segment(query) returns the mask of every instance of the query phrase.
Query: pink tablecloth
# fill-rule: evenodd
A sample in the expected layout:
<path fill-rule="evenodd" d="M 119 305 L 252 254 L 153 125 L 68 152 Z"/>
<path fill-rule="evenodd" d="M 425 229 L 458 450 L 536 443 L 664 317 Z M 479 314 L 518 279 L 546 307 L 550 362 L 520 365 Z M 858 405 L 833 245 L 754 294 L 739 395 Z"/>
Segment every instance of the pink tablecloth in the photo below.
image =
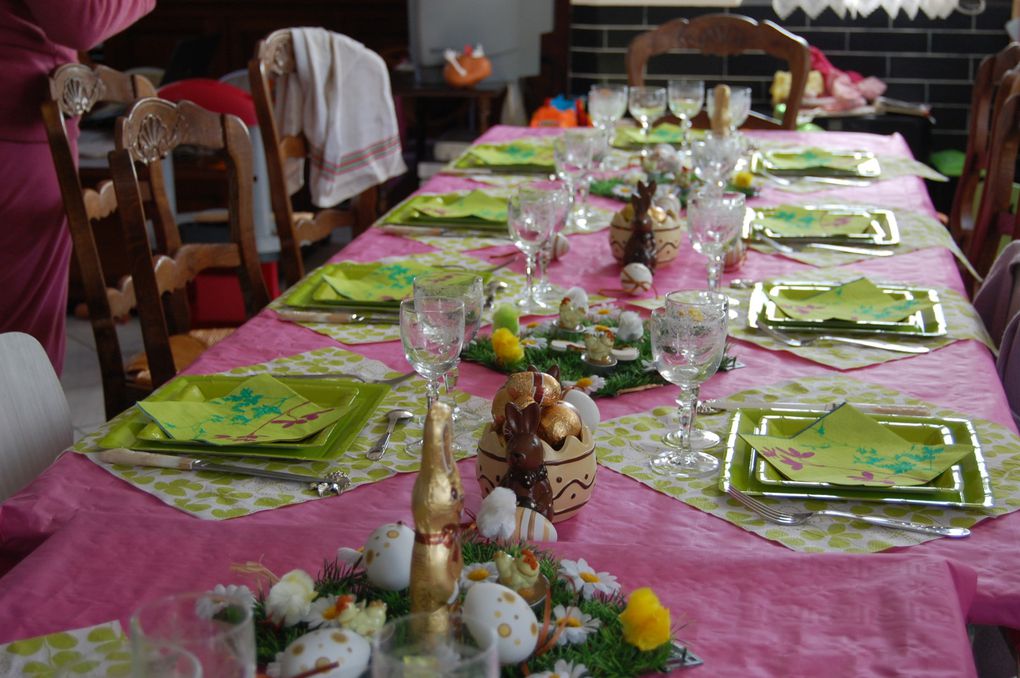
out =
<path fill-rule="evenodd" d="M 849 674 L 973 674 L 961 620 L 1020 627 L 1020 569 L 1014 566 L 1020 540 L 1020 519 L 1013 515 L 981 523 L 968 540 L 937 540 L 893 554 L 854 556 L 797 554 L 656 492 L 604 468 L 591 505 L 560 527 L 560 554 L 582 556 L 619 575 L 627 586 L 650 584 L 664 591 L 669 605 L 696 620 L 688 636 L 713 668 L 711 675 L 811 675 L 837 664 L 857 667 Z M 228 563 L 266 555 L 267 564 L 313 568 L 339 544 L 357 545 L 379 522 L 409 517 L 407 502 L 412 476 L 398 476 L 336 498 L 256 514 L 214 525 L 188 518 L 83 460 L 67 454 L 24 491 L 0 507 L 0 554 L 13 561 L 43 545 L 0 583 L 0 642 L 102 621 L 127 612 L 146 592 L 170 591 L 229 581 Z M 851 378 L 876 383 L 1013 428 L 1012 420 L 988 350 L 976 341 L 961 341 L 929 354 L 845 373 Z M 333 340 L 280 320 L 266 310 L 200 359 L 191 371 L 211 372 L 336 344 Z M 833 372 L 823 365 L 741 343 L 736 352 L 749 367 L 716 376 L 703 387 L 705 397 L 719 397 L 748 387 Z M 553 281 L 594 289 L 618 286 L 618 268 L 610 255 L 606 233 L 572 237 L 569 257 L 550 270 Z M 943 249 L 928 249 L 854 265 L 881 278 L 963 289 L 952 254 Z M 760 203 L 853 199 L 932 212 L 922 181 L 906 176 L 861 188 L 798 196 L 766 189 Z M 902 138 L 832 133 L 816 136 L 779 132 L 775 136 L 833 147 L 868 148 L 884 154 L 908 154 Z M 429 250 L 426 245 L 370 231 L 342 252 L 343 257 L 360 260 Z M 689 251 L 655 277 L 659 291 L 703 285 L 704 260 Z M 665 388 L 599 401 L 605 418 L 671 403 L 673 391 Z M 738 277 L 755 279 L 809 269 L 788 259 L 751 252 Z M 475 364 L 462 365 L 460 387 L 479 396 L 490 397 L 504 378 Z M 407 367 L 398 342 L 353 346 L 354 350 L 403 371 Z M 460 464 L 471 507 L 478 502 L 472 462 Z M 436 177 L 424 188 L 439 191 L 471 184 L 465 178 Z M 484 139 L 499 140 L 522 133 L 514 128 L 493 128 Z"/>

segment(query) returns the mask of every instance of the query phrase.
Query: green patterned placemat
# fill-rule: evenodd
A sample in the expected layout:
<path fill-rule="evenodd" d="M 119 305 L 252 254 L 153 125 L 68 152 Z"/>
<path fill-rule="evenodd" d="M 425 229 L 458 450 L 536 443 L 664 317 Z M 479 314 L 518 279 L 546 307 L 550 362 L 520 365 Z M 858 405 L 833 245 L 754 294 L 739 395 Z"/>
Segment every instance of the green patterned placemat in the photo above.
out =
<path fill-rule="evenodd" d="M 389 324 L 353 324 L 301 322 L 300 325 L 343 343 L 351 345 L 400 340 L 400 325 L 396 322 Z M 440 251 L 380 259 L 379 262 L 397 262 L 412 261 L 419 265 L 481 271 L 492 268 L 493 264 L 449 249 Z M 499 302 L 522 295 L 526 282 L 525 276 L 504 268 L 493 274 L 493 278 L 504 281 L 509 286 L 499 294 Z M 285 307 L 284 301 L 287 295 L 286 294 L 269 304 L 269 308 L 276 309 Z M 557 288 L 560 295 L 566 292 L 563 288 Z"/>
<path fill-rule="evenodd" d="M 93 626 L 20 640 L 0 646 L 0 676 L 30 676 L 34 678 L 51 678 L 56 676 L 125 677 L 131 676 L 131 651 L 127 637 L 116 620 Z"/>
<path fill-rule="evenodd" d="M 305 490 L 298 484 L 213 472 L 194 472 L 144 467 L 110 466 L 87 456 L 96 464 L 139 489 L 178 509 L 204 519 L 221 520 L 318 499 L 314 492 Z M 426 409 L 424 382 L 416 377 L 395 386 L 381 403 L 374 417 L 343 455 L 334 460 L 293 462 L 284 460 L 231 459 L 229 463 L 274 470 L 320 476 L 332 471 L 344 471 L 351 479 L 351 488 L 381 480 L 396 474 L 418 471 L 420 457 L 406 451 L 403 444 L 421 436 L 421 424 L 409 424 L 396 428 L 385 456 L 375 463 L 365 457 L 366 450 L 386 431 L 385 413 L 394 408 L 405 408 L 423 417 Z M 225 374 L 244 375 L 268 372 L 276 374 L 312 374 L 345 373 L 372 380 L 399 376 L 382 363 L 339 348 L 325 348 L 260 364 L 237 368 Z M 453 394 L 465 415 L 457 428 L 456 441 L 461 449 L 458 458 L 474 455 L 481 429 L 490 416 L 490 403 L 485 400 L 459 391 Z M 83 453 L 101 451 L 98 443 L 110 427 L 109 423 L 83 438 L 71 449 Z M 128 414 L 121 414 L 110 423 L 122 420 Z"/>
<path fill-rule="evenodd" d="M 815 517 L 809 525 L 781 526 L 766 522 L 720 490 L 718 474 L 708 478 L 686 480 L 657 475 L 649 470 L 648 460 L 665 449 L 660 440 L 662 434 L 675 424 L 675 408 L 661 407 L 648 412 L 625 416 L 603 422 L 596 431 L 596 449 L 600 463 L 680 501 L 794 550 L 808 552 L 875 552 L 894 547 L 910 546 L 930 540 L 932 536 L 855 523 L 846 519 Z M 961 527 L 970 527 L 989 517 L 1007 514 L 1020 508 L 1020 460 L 1015 453 L 1020 440 L 1006 428 L 985 420 L 973 419 L 990 476 L 995 506 L 984 511 L 859 501 L 783 500 L 766 499 L 766 503 L 788 511 L 818 510 L 828 508 L 852 512 L 859 515 L 875 515 L 920 522 L 932 522 Z M 936 417 L 964 416 L 955 412 L 890 389 L 838 376 L 806 378 L 741 392 L 727 398 L 733 400 L 793 401 L 819 404 L 842 400 L 899 405 L 926 405 Z M 697 418 L 701 425 L 720 434 L 727 433 L 732 414 L 725 412 Z M 715 453 L 721 456 L 723 448 L 716 448 Z"/>
<path fill-rule="evenodd" d="M 738 319 L 730 321 L 729 336 L 775 351 L 786 351 L 821 364 L 841 370 L 850 370 L 899 359 L 910 358 L 916 355 L 841 343 L 823 342 L 812 346 L 791 347 L 747 326 L 748 303 L 752 291 L 731 288 L 726 290 L 731 302 L 731 308 L 736 307 L 739 314 Z M 946 319 L 947 336 L 911 340 L 909 336 L 867 335 L 867 337 L 895 343 L 920 344 L 934 350 L 959 340 L 974 339 L 992 348 L 992 343 L 983 324 L 969 300 L 953 290 L 936 287 Z M 852 269 L 840 268 L 801 271 L 782 279 L 799 281 L 845 283 L 867 274 Z"/>
<path fill-rule="evenodd" d="M 970 264 L 943 224 L 935 218 L 925 214 L 896 208 L 880 208 L 889 209 L 894 213 L 900 234 L 900 244 L 875 249 L 888 250 L 898 254 L 931 247 L 942 247 L 950 250 L 961 264 L 970 269 Z M 793 253 L 778 253 L 768 245 L 756 242 L 748 242 L 749 246 L 758 251 L 785 257 L 817 267 L 838 266 L 862 260 L 870 260 L 876 258 L 864 253 L 849 253 L 808 247 L 804 247 Z M 871 204 L 841 200 L 842 204 L 856 207 L 880 209 Z"/>

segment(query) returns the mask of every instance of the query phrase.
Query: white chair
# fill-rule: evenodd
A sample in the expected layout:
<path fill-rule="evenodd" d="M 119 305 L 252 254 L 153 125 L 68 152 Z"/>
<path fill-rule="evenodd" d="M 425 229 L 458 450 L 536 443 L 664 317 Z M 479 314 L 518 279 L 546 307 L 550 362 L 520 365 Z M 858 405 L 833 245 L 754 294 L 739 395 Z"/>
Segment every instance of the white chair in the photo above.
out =
<path fill-rule="evenodd" d="M 973 304 L 981 317 L 991 337 L 997 346 L 1003 342 L 1003 336 L 1007 326 L 1020 310 L 1020 240 L 1015 240 L 1003 249 L 991 267 L 981 287 L 974 297 Z"/>
<path fill-rule="evenodd" d="M 0 333 L 0 502 L 5 500 L 28 484 L 74 441 L 70 411 L 60 383 L 44 350 L 34 337 L 18 332 Z"/>

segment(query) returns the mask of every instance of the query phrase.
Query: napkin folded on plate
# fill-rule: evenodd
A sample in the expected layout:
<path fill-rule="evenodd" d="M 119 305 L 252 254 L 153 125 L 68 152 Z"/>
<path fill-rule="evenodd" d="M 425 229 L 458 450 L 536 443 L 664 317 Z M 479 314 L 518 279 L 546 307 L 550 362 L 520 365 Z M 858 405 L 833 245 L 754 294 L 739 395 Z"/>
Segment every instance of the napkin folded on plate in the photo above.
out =
<path fill-rule="evenodd" d="M 396 302 L 412 294 L 414 277 L 424 273 L 434 271 L 434 267 L 409 261 L 360 263 L 354 262 L 340 262 L 325 266 L 322 276 L 323 283 L 313 293 L 313 300 L 326 303 L 348 301 L 371 302 Z"/>
<path fill-rule="evenodd" d="M 259 375 L 243 381 L 227 395 L 207 399 L 198 386 L 190 385 L 174 400 L 143 400 L 136 405 L 161 428 L 171 439 L 183 441 L 199 441 L 217 445 L 238 445 L 300 440 L 306 438 L 332 424 L 342 416 L 356 395 L 356 390 L 333 401 L 330 406 L 322 406 L 297 393 L 281 382 L 267 375 Z"/>
<path fill-rule="evenodd" d="M 614 142 L 618 146 L 626 146 L 642 144 L 657 144 L 661 143 L 670 144 L 677 144 L 682 142 L 684 138 L 683 131 L 680 126 L 669 123 L 663 123 L 650 129 L 647 140 L 639 127 L 622 127 L 618 128 Z"/>
<path fill-rule="evenodd" d="M 774 150 L 765 152 L 765 160 L 770 170 L 793 171 L 820 168 L 848 171 L 856 170 L 864 160 L 860 157 L 855 155 L 854 151 L 832 152 L 816 147 L 810 147 L 796 150 Z"/>
<path fill-rule="evenodd" d="M 854 322 L 899 321 L 918 311 L 932 307 L 933 303 L 929 298 L 909 298 L 885 292 L 867 278 L 860 278 L 805 298 L 793 290 L 782 289 L 769 293 L 769 298 L 789 317 L 796 320 L 810 321 L 841 320 Z"/>
<path fill-rule="evenodd" d="M 927 484 L 974 450 L 970 445 L 910 442 L 847 403 L 816 421 L 792 437 L 746 434 L 739 435 L 785 477 L 795 481 L 834 483 L 844 485 L 884 486 L 909 486 Z"/>
<path fill-rule="evenodd" d="M 413 197 L 400 211 L 405 214 L 408 221 L 416 223 L 447 223 L 460 222 L 473 225 L 480 222 L 497 225 L 505 228 L 507 221 L 507 197 L 498 197 L 481 190 L 475 190 L 465 194 L 459 193 L 424 195 Z"/>
<path fill-rule="evenodd" d="M 780 205 L 775 207 L 764 209 L 756 213 L 754 224 L 780 237 L 823 237 L 861 234 L 870 229 L 874 218 L 865 212 L 831 212 L 821 208 L 807 208 L 791 205 Z"/>
<path fill-rule="evenodd" d="M 481 144 L 470 147 L 464 154 L 464 163 L 469 166 L 486 167 L 526 167 L 547 168 L 551 170 L 554 166 L 554 155 L 551 143 L 538 143 L 519 140 L 500 144 Z"/>

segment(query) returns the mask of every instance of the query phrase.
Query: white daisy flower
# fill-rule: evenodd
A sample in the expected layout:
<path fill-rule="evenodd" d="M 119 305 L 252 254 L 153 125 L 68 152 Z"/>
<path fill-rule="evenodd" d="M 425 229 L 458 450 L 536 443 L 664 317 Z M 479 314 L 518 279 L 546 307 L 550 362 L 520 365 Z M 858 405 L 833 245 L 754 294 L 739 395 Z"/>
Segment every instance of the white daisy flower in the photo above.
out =
<path fill-rule="evenodd" d="M 521 340 L 521 343 L 524 348 L 530 348 L 542 350 L 547 348 L 548 344 L 548 339 L 544 337 L 530 337 L 530 336 Z"/>
<path fill-rule="evenodd" d="M 589 675 L 587 667 L 582 664 L 574 664 L 565 660 L 561 659 L 556 662 L 552 671 L 548 671 L 531 674 L 533 678 L 583 678 Z"/>
<path fill-rule="evenodd" d="M 265 602 L 266 614 L 274 621 L 289 626 L 297 624 L 310 610 L 312 601 L 317 595 L 312 577 L 302 570 L 296 569 L 286 574 L 275 584 L 271 588 Z"/>
<path fill-rule="evenodd" d="M 196 606 L 196 611 L 199 617 L 206 619 L 211 619 L 229 605 L 233 604 L 244 609 L 251 609 L 255 603 L 255 597 L 249 588 L 243 585 L 226 585 L 218 584 L 209 592 L 213 597 L 203 597 L 198 600 Z"/>
<path fill-rule="evenodd" d="M 596 572 L 583 558 L 575 561 L 565 559 L 560 561 L 560 573 L 562 578 L 569 583 L 586 599 L 592 599 L 597 592 L 609 595 L 617 593 L 621 587 L 615 576 L 605 572 Z"/>
<path fill-rule="evenodd" d="M 541 320 L 533 320 L 520 326 L 519 336 L 523 338 L 538 333 L 543 333 L 549 329 L 553 325 L 555 321 Z"/>
<path fill-rule="evenodd" d="M 606 383 L 606 379 L 598 375 L 589 375 L 579 379 L 575 382 L 562 382 L 564 387 L 571 386 L 587 393 L 593 393 L 598 391 L 604 387 Z"/>
<path fill-rule="evenodd" d="M 619 317 L 622 310 L 615 305 L 610 303 L 606 303 L 591 307 L 588 314 L 590 319 L 597 321 L 608 319 L 615 319 Z"/>
<path fill-rule="evenodd" d="M 460 578 L 460 587 L 465 591 L 477 583 L 488 582 L 498 582 L 499 575 L 495 563 L 491 562 L 478 563 L 470 565 L 464 565 Z"/>
<path fill-rule="evenodd" d="M 339 627 L 348 622 L 358 615 L 359 610 L 356 604 L 356 595 L 334 595 L 320 597 L 311 603 L 309 612 L 303 617 L 302 621 L 306 622 L 311 629 L 322 627 Z"/>
<path fill-rule="evenodd" d="M 563 628 L 557 640 L 557 645 L 580 644 L 586 642 L 588 635 L 597 631 L 601 626 L 601 621 L 582 611 L 577 606 L 570 606 L 556 605 L 553 610 L 553 616 L 557 625 Z"/>

